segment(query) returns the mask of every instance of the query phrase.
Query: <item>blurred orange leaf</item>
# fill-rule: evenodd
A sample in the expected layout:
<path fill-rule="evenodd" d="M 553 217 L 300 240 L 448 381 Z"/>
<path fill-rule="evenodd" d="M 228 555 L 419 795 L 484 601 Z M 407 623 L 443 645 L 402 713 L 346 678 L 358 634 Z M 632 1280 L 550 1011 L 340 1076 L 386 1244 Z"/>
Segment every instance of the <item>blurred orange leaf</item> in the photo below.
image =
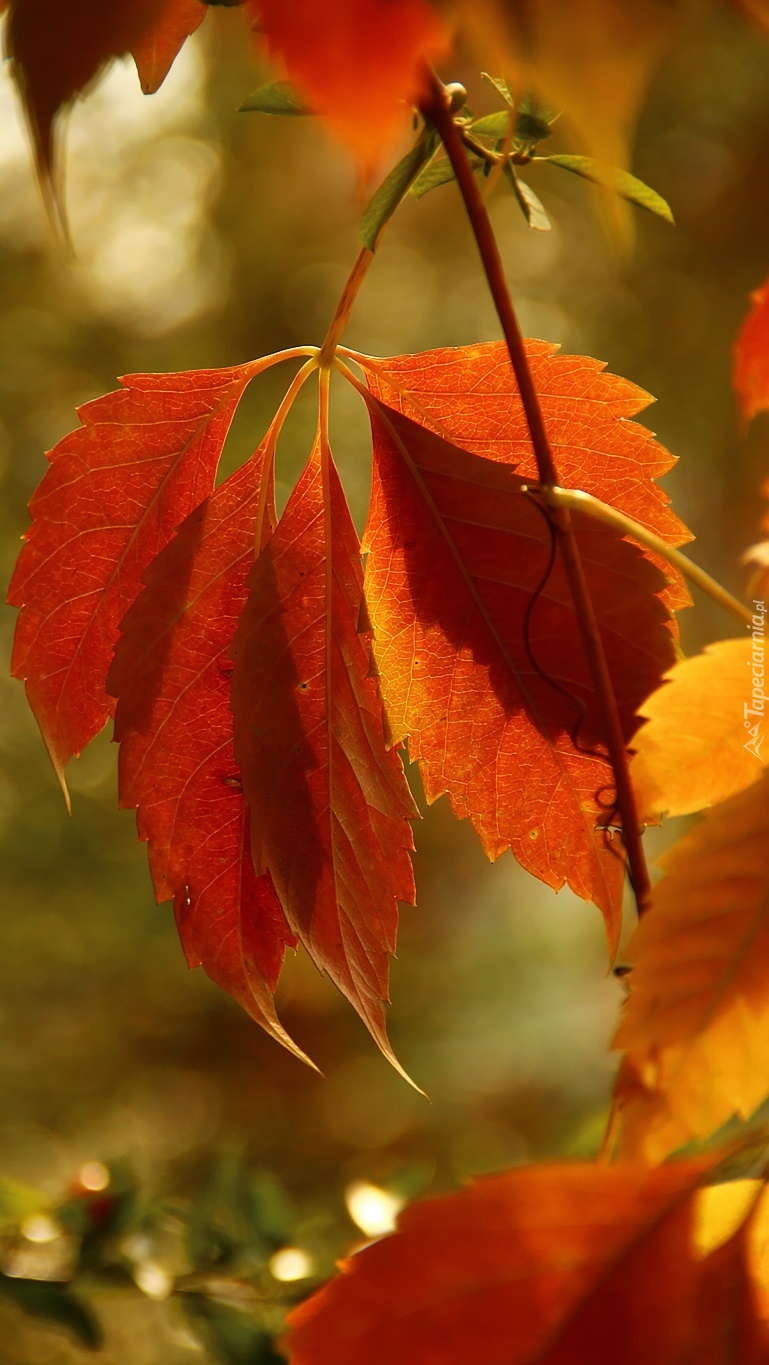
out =
<path fill-rule="evenodd" d="M 734 346 L 734 358 L 733 381 L 743 423 L 746 427 L 758 413 L 769 408 L 769 280 L 751 295 L 752 309 L 743 323 Z"/>
<path fill-rule="evenodd" d="M 288 1348 L 292 1365 L 441 1365 L 577 1365 L 619 1361 L 624 1365 L 676 1365 L 707 1359 L 738 1363 L 735 1355 L 708 1355 L 733 1310 L 727 1298 L 730 1275 L 718 1275 L 719 1293 L 713 1294 L 713 1266 L 699 1257 L 693 1237 L 698 1188 L 712 1159 L 656 1168 L 545 1165 L 512 1170 L 455 1193 L 411 1206 L 399 1217 L 398 1232 L 359 1251 L 341 1265 L 342 1273 L 289 1314 Z M 748 1314 L 744 1336 L 758 1337 L 760 1328 Z"/>
<path fill-rule="evenodd" d="M 316 0 L 246 0 L 246 8 L 265 39 L 270 56 L 278 68 L 303 94 L 308 104 L 325 118 L 331 130 L 350 147 L 364 166 L 378 162 L 408 125 L 410 107 L 422 93 L 426 61 L 436 57 L 447 47 L 447 30 L 427 0 L 334 0 L 333 5 L 319 5 Z"/>
<path fill-rule="evenodd" d="M 651 907 L 637 928 L 626 952 L 632 967 L 629 998 L 613 1046 L 626 1052 L 615 1092 L 615 1112 L 620 1126 L 619 1149 L 627 1158 L 659 1161 L 689 1140 L 707 1138 L 735 1113 L 747 1118 L 769 1094 L 769 776 L 714 809 L 664 857 L 665 877 L 654 890 Z"/>
<path fill-rule="evenodd" d="M 769 756 L 769 744 L 763 752 L 763 618 L 755 618 L 760 631 L 757 647 L 750 636 L 708 644 L 703 653 L 677 663 L 665 676 L 662 686 L 643 702 L 638 714 L 646 721 L 633 738 L 634 757 L 631 770 L 641 815 L 685 815 L 719 803 L 758 779 Z M 758 701 L 753 701 L 753 685 L 760 681 Z M 754 679 L 752 668 L 754 656 L 761 678 Z"/>

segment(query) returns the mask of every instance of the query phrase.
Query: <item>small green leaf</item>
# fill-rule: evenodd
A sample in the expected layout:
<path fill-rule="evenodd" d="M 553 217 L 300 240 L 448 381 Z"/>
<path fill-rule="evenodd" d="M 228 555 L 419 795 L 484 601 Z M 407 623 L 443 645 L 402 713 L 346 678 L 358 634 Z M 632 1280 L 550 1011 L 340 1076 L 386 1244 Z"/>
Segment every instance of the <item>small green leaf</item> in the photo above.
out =
<path fill-rule="evenodd" d="M 509 163 L 505 168 L 505 173 L 511 185 L 529 227 L 536 230 L 545 231 L 551 230 L 551 223 L 543 206 L 538 198 L 528 185 L 516 176 Z"/>
<path fill-rule="evenodd" d="M 440 156 L 431 161 L 421 172 L 410 187 L 410 193 L 418 200 L 431 190 L 452 181 L 455 177 L 451 164 L 447 157 Z"/>
<path fill-rule="evenodd" d="M 504 138 L 508 131 L 510 120 L 509 110 L 502 110 L 482 117 L 474 121 L 470 126 L 472 133 L 479 136 L 496 139 Z"/>
<path fill-rule="evenodd" d="M 502 77 L 495 77 L 483 71 L 481 74 L 483 80 L 493 87 L 502 97 L 505 102 L 508 106 L 513 107 L 515 102 L 507 83 Z"/>
<path fill-rule="evenodd" d="M 419 175 L 420 171 L 433 155 L 438 144 L 438 135 L 432 127 L 425 127 L 412 148 L 393 169 L 379 187 L 365 210 L 360 223 L 360 238 L 364 246 L 373 251 L 380 232 Z"/>
<path fill-rule="evenodd" d="M 98 1350 L 104 1341 L 100 1323 L 90 1308 L 63 1283 L 16 1278 L 0 1274 L 0 1291 L 15 1302 L 25 1312 L 36 1319 L 54 1323 L 68 1329 L 80 1344 L 92 1350 Z"/>
<path fill-rule="evenodd" d="M 659 194 L 637 178 L 628 172 L 611 168 L 603 168 L 590 157 L 570 154 L 558 154 L 544 157 L 537 156 L 532 159 L 537 162 L 545 162 L 568 170 L 591 182 L 610 188 L 626 200 L 655 214 L 673 225 L 675 220 L 668 204 Z"/>
<path fill-rule="evenodd" d="M 550 124 L 537 114 L 521 110 L 517 114 L 515 129 L 515 140 L 520 143 L 524 143 L 530 146 L 543 140 L 552 135 Z"/>
<path fill-rule="evenodd" d="M 200 1294 L 182 1295 L 182 1304 L 191 1326 L 222 1365 L 285 1365 L 285 1358 L 275 1350 L 271 1336 L 246 1313 Z"/>
<path fill-rule="evenodd" d="M 530 116 L 550 127 L 560 116 L 560 111 L 544 102 L 536 95 L 528 91 L 523 94 L 518 107 L 520 114 Z"/>
<path fill-rule="evenodd" d="M 312 113 L 295 90 L 286 82 L 278 81 L 263 85 L 253 92 L 238 108 L 238 112 L 257 112 L 273 115 L 308 115 Z"/>

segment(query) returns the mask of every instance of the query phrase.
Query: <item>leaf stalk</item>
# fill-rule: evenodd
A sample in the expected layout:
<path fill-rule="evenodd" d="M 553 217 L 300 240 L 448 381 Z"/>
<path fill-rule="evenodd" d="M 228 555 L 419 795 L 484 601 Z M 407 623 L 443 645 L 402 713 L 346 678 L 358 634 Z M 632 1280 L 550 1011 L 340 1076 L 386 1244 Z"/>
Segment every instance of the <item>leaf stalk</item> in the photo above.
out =
<path fill-rule="evenodd" d="M 328 370 L 332 365 L 337 347 L 347 324 L 362 283 L 374 258 L 374 252 L 364 247 L 359 251 L 341 295 L 323 343 L 318 354 L 318 364 L 322 370 Z"/>
<path fill-rule="evenodd" d="M 582 490 L 570 490 L 555 486 L 539 487 L 524 485 L 521 491 L 553 508 L 564 508 L 580 511 L 634 539 L 663 558 L 740 622 L 751 625 L 753 617 L 750 610 L 715 579 L 680 551 L 667 543 L 650 530 L 623 513 Z"/>

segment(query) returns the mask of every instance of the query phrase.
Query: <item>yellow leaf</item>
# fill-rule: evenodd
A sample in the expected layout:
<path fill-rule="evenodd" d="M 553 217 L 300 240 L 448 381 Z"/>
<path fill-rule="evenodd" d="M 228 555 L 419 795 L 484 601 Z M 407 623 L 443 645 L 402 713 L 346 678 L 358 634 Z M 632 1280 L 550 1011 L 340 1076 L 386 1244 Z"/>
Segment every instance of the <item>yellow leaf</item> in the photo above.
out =
<path fill-rule="evenodd" d="M 764 616 L 753 617 L 756 625 L 752 635 L 712 644 L 701 654 L 676 664 L 665 676 L 662 684 L 645 702 L 638 713 L 647 720 L 632 741 L 636 754 L 631 767 L 640 812 L 648 817 L 666 812 L 672 815 L 687 814 L 721 802 L 761 778 L 769 751 L 769 742 L 764 750 Z"/>
<path fill-rule="evenodd" d="M 747 1119 L 769 1094 L 769 775 L 714 810 L 668 854 L 664 864 L 667 875 L 655 889 L 652 904 L 627 948 L 632 967 L 630 995 L 613 1046 L 626 1052 L 615 1092 L 615 1114 L 619 1124 L 621 1156 L 657 1162 L 689 1140 L 707 1138 L 735 1113 Z"/>

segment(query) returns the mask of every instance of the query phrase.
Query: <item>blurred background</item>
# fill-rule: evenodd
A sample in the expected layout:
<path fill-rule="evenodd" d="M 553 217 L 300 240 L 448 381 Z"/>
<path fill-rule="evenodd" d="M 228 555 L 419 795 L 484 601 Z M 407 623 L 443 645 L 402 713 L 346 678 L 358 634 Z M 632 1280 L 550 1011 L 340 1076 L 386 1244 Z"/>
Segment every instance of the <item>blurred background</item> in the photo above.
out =
<path fill-rule="evenodd" d="M 396 1053 L 431 1101 L 410 1090 L 380 1057 L 352 1011 L 301 955 L 288 961 L 277 999 L 287 1029 L 324 1069 L 323 1080 L 281 1051 L 201 973 L 187 971 L 169 906 L 156 907 L 132 815 L 115 811 L 115 751 L 106 733 L 70 768 L 74 818 L 69 819 L 20 684 L 7 679 L 14 613 L 3 608 L 0 734 L 0 1106 L 0 1214 L 6 1274 L 62 1274 L 72 1237 L 106 1224 L 121 1237 L 123 1274 L 94 1284 L 89 1294 L 107 1333 L 99 1359 L 114 1365 L 181 1365 L 198 1360 L 278 1360 L 264 1341 L 238 1339 L 190 1282 L 187 1309 L 167 1290 L 185 1264 L 184 1225 L 215 1247 L 234 1239 L 258 1270 L 257 1315 L 270 1328 L 283 1298 L 304 1293 L 350 1245 L 385 1228 L 398 1202 L 519 1161 L 596 1153 L 616 1062 L 607 1051 L 622 991 L 608 970 L 600 915 L 565 892 L 556 896 L 519 871 L 509 855 L 489 866 L 468 826 L 454 823 L 445 800 L 423 813 L 416 858 L 419 909 L 404 911 L 392 981 L 391 1036 Z M 259 80 L 236 12 L 214 9 L 155 97 L 142 97 L 132 65 L 119 63 L 68 119 L 67 201 L 76 256 L 71 260 L 52 242 L 33 177 L 25 133 L 8 70 L 0 70 L 0 557 L 6 586 L 47 450 L 76 424 L 75 407 L 113 388 L 119 373 L 226 365 L 322 337 L 356 251 L 360 196 L 351 164 L 313 122 L 233 112 Z M 670 201 L 677 228 L 635 210 L 636 248 L 621 259 L 606 240 L 587 186 L 546 166 L 527 175 L 554 223 L 548 234 L 528 230 L 507 187 L 496 190 L 490 207 L 525 334 L 596 356 L 658 398 L 642 417 L 681 461 L 665 485 L 696 535 L 695 558 L 740 593 L 739 553 L 759 537 L 760 487 L 769 470 L 769 427 L 762 417 L 742 439 L 730 389 L 731 346 L 748 298 L 769 271 L 769 45 L 726 8 L 701 0 L 656 76 L 639 126 L 633 170 Z M 497 338 L 498 329 L 453 185 L 400 209 L 362 290 L 345 340 L 380 355 Z M 0 1361 L 50 1365 L 94 1358 L 65 1327 L 43 1324 L 0 1293 Z M 363 525 L 369 473 L 365 415 L 347 390 L 336 393 L 333 441 L 356 519 Z M 249 392 L 225 450 L 224 475 L 256 446 L 287 377 L 272 370 Z M 305 458 L 312 422 L 310 394 L 288 425 L 278 465 L 283 499 Z M 682 626 L 687 648 L 733 632 L 728 620 L 701 598 Z M 486 87 L 461 65 L 445 75 L 465 80 L 475 113 L 493 107 Z M 576 149 L 557 131 L 552 150 Z"/>

